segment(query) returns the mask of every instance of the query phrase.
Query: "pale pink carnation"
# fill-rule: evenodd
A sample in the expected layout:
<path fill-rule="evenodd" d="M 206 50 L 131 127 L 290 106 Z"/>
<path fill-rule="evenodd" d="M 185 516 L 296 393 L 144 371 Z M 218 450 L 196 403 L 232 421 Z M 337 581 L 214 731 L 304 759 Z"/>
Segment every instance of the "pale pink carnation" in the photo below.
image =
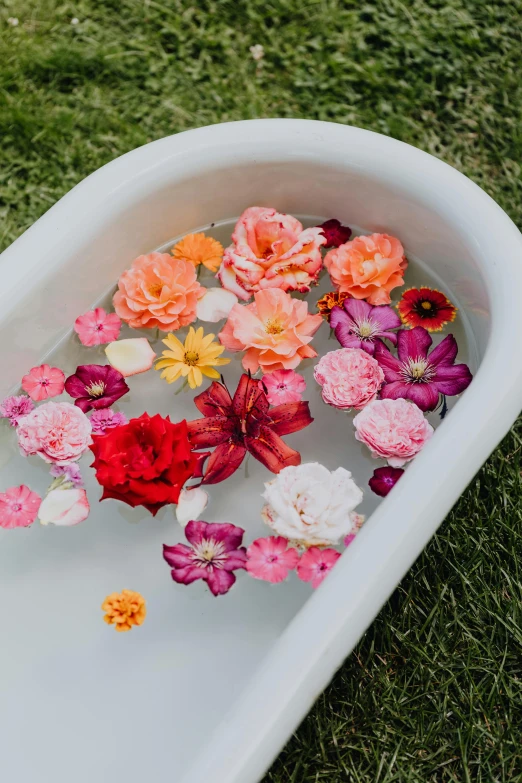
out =
<path fill-rule="evenodd" d="M 246 570 L 251 576 L 274 584 L 284 581 L 287 577 L 290 571 L 296 567 L 299 557 L 297 550 L 293 548 L 288 548 L 288 542 L 284 537 L 270 537 L 257 539 L 247 548 L 247 561 Z"/>
<path fill-rule="evenodd" d="M 384 374 L 378 362 L 366 352 L 360 349 L 350 348 L 342 348 L 323 355 L 313 370 L 315 379 L 322 387 L 322 397 L 326 403 L 340 409 L 346 410 L 352 408 L 359 410 L 375 399 L 384 379 Z"/>
<path fill-rule="evenodd" d="M 262 377 L 262 383 L 266 390 L 266 396 L 271 405 L 277 405 L 290 402 L 296 402 L 301 401 L 304 392 L 306 388 L 306 383 L 303 377 L 299 374 L 292 370 L 277 370 Z"/>
<path fill-rule="evenodd" d="M 103 435 L 106 431 L 128 423 L 128 420 L 124 413 L 120 412 L 116 412 L 109 408 L 93 411 L 90 420 L 93 434 L 99 435 Z"/>
<path fill-rule="evenodd" d="M 395 400 L 391 399 L 377 400 L 370 403 L 354 418 L 355 438 L 369 447 L 373 457 L 386 459 L 392 467 L 401 467 L 418 453 L 433 434 L 433 427 L 429 424 L 420 408 L 414 403 L 401 398 Z"/>
<path fill-rule="evenodd" d="M 0 527 L 7 529 L 11 529 L 19 527 L 26 527 L 32 524 L 36 518 L 41 502 L 40 496 L 33 492 L 25 485 L 21 485 L 17 487 L 12 487 L 0 494 Z"/>
<path fill-rule="evenodd" d="M 18 426 L 20 419 L 29 413 L 34 409 L 34 405 L 32 401 L 28 396 L 22 395 L 10 396 L 4 399 L 0 406 L 0 417 L 9 419 L 11 426 Z"/>
<path fill-rule="evenodd" d="M 297 567 L 297 575 L 303 581 L 310 582 L 314 589 L 318 587 L 334 566 L 341 555 L 336 550 L 329 548 L 323 549 L 313 546 L 302 555 Z"/>
<path fill-rule="evenodd" d="M 121 326 L 121 321 L 117 314 L 113 313 L 107 314 L 103 308 L 96 308 L 78 317 L 74 324 L 74 329 L 78 335 L 82 344 L 89 347 L 108 343 L 117 340 Z"/>
<path fill-rule="evenodd" d="M 17 430 L 19 444 L 24 455 L 38 455 L 47 462 L 62 465 L 78 460 L 92 442 L 91 435 L 91 424 L 86 415 L 76 406 L 66 402 L 59 403 L 49 402 L 38 407 L 21 420 Z"/>
<path fill-rule="evenodd" d="M 59 465 L 53 464 L 50 470 L 50 475 L 55 478 L 59 478 L 63 476 L 63 482 L 72 484 L 74 488 L 83 488 L 83 479 L 78 464 L 74 462 L 63 465 Z"/>

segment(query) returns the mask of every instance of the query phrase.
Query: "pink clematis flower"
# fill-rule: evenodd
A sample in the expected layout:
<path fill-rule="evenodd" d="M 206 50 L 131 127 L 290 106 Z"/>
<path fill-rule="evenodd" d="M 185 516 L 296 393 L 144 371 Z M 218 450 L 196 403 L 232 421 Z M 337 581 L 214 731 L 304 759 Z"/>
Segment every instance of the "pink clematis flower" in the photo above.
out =
<path fill-rule="evenodd" d="M 322 549 L 314 546 L 307 550 L 302 556 L 297 566 L 297 573 L 299 578 L 303 581 L 310 582 L 314 589 L 318 587 L 335 564 L 341 555 L 335 550 L 330 548 Z"/>
<path fill-rule="evenodd" d="M 178 583 L 187 585 L 199 579 L 206 581 L 214 597 L 228 592 L 236 580 L 234 570 L 245 569 L 247 556 L 245 548 L 241 546 L 244 530 L 229 523 L 208 523 L 201 521 L 190 521 L 185 528 L 185 534 L 189 545 L 179 544 L 172 546 L 163 545 L 164 560 L 172 567 L 172 579 Z"/>
<path fill-rule="evenodd" d="M 265 390 L 268 401 L 272 405 L 276 405 L 291 402 L 299 402 L 306 388 L 306 383 L 303 377 L 299 374 L 292 370 L 277 370 L 262 377 L 261 382 Z"/>
<path fill-rule="evenodd" d="M 65 383 L 65 390 L 75 400 L 75 404 L 85 413 L 92 409 L 97 410 L 109 407 L 129 391 L 129 387 L 121 373 L 109 365 L 82 365 L 77 368 L 75 374 L 68 377 Z"/>
<path fill-rule="evenodd" d="M 118 337 L 121 327 L 121 321 L 117 314 L 113 313 L 108 314 L 103 308 L 97 308 L 78 317 L 74 324 L 74 329 L 78 335 L 82 344 L 90 347 L 115 341 Z"/>
<path fill-rule="evenodd" d="M 343 347 L 362 349 L 370 355 L 374 354 L 377 339 L 388 339 L 393 345 L 397 345 L 397 336 L 392 330 L 398 329 L 401 325 L 401 321 L 398 315 L 387 305 L 372 306 L 363 300 L 349 298 L 344 301 L 342 306 L 333 306 L 330 317 L 330 326 L 334 330 L 336 338 Z"/>
<path fill-rule="evenodd" d="M 12 487 L 0 494 L 0 527 L 7 529 L 13 529 L 19 527 L 26 527 L 30 525 L 35 521 L 41 502 L 40 496 L 33 492 L 25 485 L 21 485 L 17 487 Z"/>
<path fill-rule="evenodd" d="M 12 427 L 18 426 L 20 419 L 29 413 L 34 409 L 34 405 L 32 401 L 28 396 L 22 395 L 10 396 L 4 399 L 0 405 L 0 417 L 8 419 Z"/>
<path fill-rule="evenodd" d="M 284 581 L 287 577 L 290 571 L 296 567 L 299 557 L 297 550 L 293 548 L 288 548 L 288 541 L 284 537 L 270 537 L 257 539 L 247 548 L 247 562 L 246 569 L 249 574 L 255 578 L 275 584 Z"/>
<path fill-rule="evenodd" d="M 65 375 L 59 368 L 53 368 L 46 364 L 32 368 L 29 373 L 22 378 L 22 389 L 35 401 L 40 401 L 60 395 L 64 391 Z"/>

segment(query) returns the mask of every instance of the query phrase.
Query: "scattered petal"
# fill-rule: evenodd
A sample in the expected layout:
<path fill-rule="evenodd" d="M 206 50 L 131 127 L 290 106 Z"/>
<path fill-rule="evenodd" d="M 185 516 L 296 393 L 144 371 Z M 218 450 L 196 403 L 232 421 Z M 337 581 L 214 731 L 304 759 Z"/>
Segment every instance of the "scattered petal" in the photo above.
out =
<path fill-rule="evenodd" d="M 85 489 L 73 488 L 66 489 L 58 488 L 50 491 L 41 503 L 38 514 L 39 520 L 42 525 L 53 524 L 59 526 L 73 526 L 82 522 L 88 517 L 90 508 Z"/>
<path fill-rule="evenodd" d="M 194 488 L 181 490 L 176 510 L 176 518 L 182 527 L 186 527 L 189 521 L 194 520 L 198 520 L 201 515 L 208 505 L 209 498 L 208 493 L 198 486 Z"/>
<path fill-rule="evenodd" d="M 121 340 L 111 343 L 105 348 L 105 352 L 112 367 L 120 372 L 124 377 L 128 377 L 148 371 L 152 366 L 155 359 L 156 355 L 146 338 L 130 338 Z"/>
<path fill-rule="evenodd" d="M 223 319 L 227 318 L 233 306 L 238 303 L 238 297 L 233 293 L 223 288 L 216 287 L 207 289 L 203 297 L 198 301 L 196 309 L 197 318 L 201 321 L 215 323 Z"/>

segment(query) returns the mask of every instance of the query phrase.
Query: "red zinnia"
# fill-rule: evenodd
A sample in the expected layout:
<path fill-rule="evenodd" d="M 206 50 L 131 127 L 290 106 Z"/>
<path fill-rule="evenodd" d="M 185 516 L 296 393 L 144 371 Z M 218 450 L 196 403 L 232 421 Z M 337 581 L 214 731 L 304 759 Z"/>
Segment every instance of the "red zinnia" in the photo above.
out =
<path fill-rule="evenodd" d="M 418 289 L 412 288 L 405 291 L 397 307 L 402 323 L 412 328 L 420 325 L 430 332 L 441 331 L 444 326 L 455 319 L 457 309 L 444 294 L 435 289 L 423 287 Z"/>

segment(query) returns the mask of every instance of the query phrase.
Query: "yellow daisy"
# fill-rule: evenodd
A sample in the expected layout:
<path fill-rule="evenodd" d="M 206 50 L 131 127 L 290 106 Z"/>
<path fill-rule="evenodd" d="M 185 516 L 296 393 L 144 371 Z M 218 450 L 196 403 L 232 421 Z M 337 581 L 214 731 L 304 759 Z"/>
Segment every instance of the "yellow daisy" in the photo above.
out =
<path fill-rule="evenodd" d="M 204 233 L 196 233 L 187 235 L 170 250 L 175 259 L 182 259 L 192 262 L 196 268 L 201 263 L 210 270 L 215 272 L 220 268 L 224 250 L 220 242 L 211 237 L 206 236 Z"/>
<path fill-rule="evenodd" d="M 196 332 L 191 325 L 184 344 L 170 332 L 162 342 L 170 349 L 162 352 L 162 357 L 156 362 L 155 370 L 163 369 L 161 377 L 166 379 L 168 383 L 172 383 L 181 377 L 187 378 L 190 388 L 194 389 L 203 383 L 203 375 L 215 379 L 219 379 L 220 375 L 213 367 L 227 365 L 231 360 L 227 358 L 218 358 L 225 348 L 217 342 L 213 342 L 215 335 L 211 333 L 205 336 L 203 327 L 198 328 Z"/>

